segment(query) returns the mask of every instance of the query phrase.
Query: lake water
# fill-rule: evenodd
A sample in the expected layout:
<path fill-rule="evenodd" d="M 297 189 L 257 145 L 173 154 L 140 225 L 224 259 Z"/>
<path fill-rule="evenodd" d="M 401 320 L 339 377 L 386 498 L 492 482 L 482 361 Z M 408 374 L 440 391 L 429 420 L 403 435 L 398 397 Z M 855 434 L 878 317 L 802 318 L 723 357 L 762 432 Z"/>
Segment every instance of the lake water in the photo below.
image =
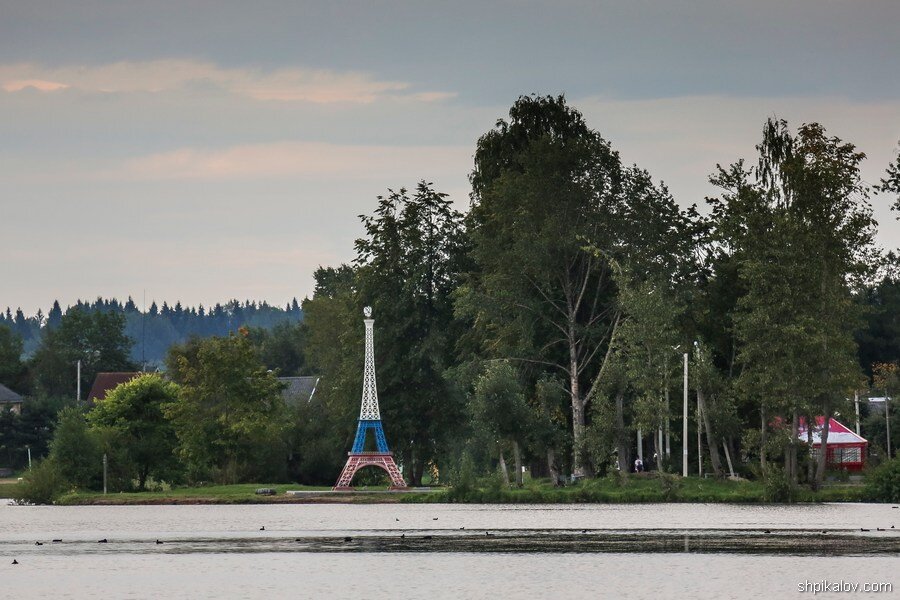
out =
<path fill-rule="evenodd" d="M 890 583 L 895 591 L 865 597 L 900 598 L 900 510 L 887 505 L 839 504 L 780 506 L 669 504 L 640 505 L 354 505 L 308 504 L 225 506 L 10 507 L 0 504 L 0 598 L 431 598 L 792 598 L 814 594 L 797 592 L 803 582 Z M 816 593 L 815 598 L 848 597 L 855 593 Z"/>

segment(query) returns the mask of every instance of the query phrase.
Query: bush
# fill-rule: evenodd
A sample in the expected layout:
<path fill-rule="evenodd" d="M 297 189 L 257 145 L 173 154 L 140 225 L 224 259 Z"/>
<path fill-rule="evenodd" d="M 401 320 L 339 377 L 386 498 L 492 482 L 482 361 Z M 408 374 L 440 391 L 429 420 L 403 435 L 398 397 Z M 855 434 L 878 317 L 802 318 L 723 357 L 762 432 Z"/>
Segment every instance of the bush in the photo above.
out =
<path fill-rule="evenodd" d="M 900 502 L 900 458 L 895 458 L 881 464 L 880 466 L 870 471 L 867 476 L 867 484 L 866 489 L 868 497 L 873 501 L 882 502 Z"/>
<path fill-rule="evenodd" d="M 20 501 L 36 504 L 52 504 L 60 495 L 66 491 L 67 483 L 62 475 L 58 466 L 52 459 L 46 459 L 35 464 L 25 475 L 22 482 L 14 489 L 13 496 Z"/>
<path fill-rule="evenodd" d="M 50 446 L 50 458 L 58 470 L 60 477 L 75 486 L 83 488 L 96 487 L 98 483 L 102 485 L 102 450 L 97 435 L 90 430 L 83 414 L 77 407 L 68 407 L 60 411 L 56 430 Z"/>
<path fill-rule="evenodd" d="M 669 502 L 675 501 L 678 497 L 678 493 L 682 485 L 682 481 L 680 477 L 671 474 L 661 473 L 659 475 L 660 482 L 665 500 Z"/>
<path fill-rule="evenodd" d="M 467 450 L 462 455 L 457 472 L 452 474 L 452 481 L 451 494 L 454 499 L 465 499 L 475 488 L 476 484 L 475 465 L 471 455 Z"/>
<path fill-rule="evenodd" d="M 782 467 L 768 466 L 763 473 L 764 493 L 764 501 L 771 502 L 790 503 L 795 501 L 796 497 L 796 490 Z"/>

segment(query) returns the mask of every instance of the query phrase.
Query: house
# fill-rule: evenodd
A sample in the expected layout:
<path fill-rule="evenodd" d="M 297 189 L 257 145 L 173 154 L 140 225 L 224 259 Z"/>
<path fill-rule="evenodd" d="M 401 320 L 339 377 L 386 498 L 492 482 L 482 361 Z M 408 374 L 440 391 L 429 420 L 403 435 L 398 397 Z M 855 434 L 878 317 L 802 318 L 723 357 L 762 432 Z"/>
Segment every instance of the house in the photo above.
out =
<path fill-rule="evenodd" d="M 1 384 L 0 385 L 0 410 L 9 410 L 14 413 L 21 414 L 24 398 L 20 395 Z"/>
<path fill-rule="evenodd" d="M 142 372 L 102 372 L 97 374 L 88 396 L 88 402 L 95 403 L 105 399 L 108 393 L 119 385 L 126 383 L 143 374 Z"/>
<path fill-rule="evenodd" d="M 285 386 L 282 392 L 282 394 L 286 404 L 291 407 L 309 403 L 312 399 L 320 379 L 318 376 L 308 376 L 304 377 L 278 377 L 278 380 Z"/>
<path fill-rule="evenodd" d="M 867 440 L 863 438 L 834 418 L 830 418 L 826 461 L 829 468 L 843 469 L 849 471 L 859 471 L 864 467 L 867 451 Z M 821 432 L 824 425 L 824 417 L 820 416 L 815 418 L 816 424 L 812 432 L 813 455 L 817 456 L 821 446 Z M 805 443 L 809 443 L 808 433 L 805 419 L 801 418 L 798 431 L 798 438 Z"/>

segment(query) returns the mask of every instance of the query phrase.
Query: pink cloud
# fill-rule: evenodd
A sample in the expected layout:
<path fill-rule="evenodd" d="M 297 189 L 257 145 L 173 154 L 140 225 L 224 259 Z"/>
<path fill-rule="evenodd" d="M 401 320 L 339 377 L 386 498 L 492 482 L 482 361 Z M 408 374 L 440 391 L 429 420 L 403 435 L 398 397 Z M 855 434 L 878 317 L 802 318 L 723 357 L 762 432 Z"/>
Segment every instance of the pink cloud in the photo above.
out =
<path fill-rule="evenodd" d="M 38 79 L 27 79 L 23 80 L 17 80 L 5 81 L 2 86 L 3 90 L 10 92 L 17 92 L 29 89 L 33 89 L 44 92 L 49 92 L 61 90 L 70 87 L 69 85 L 57 82 Z"/>
<path fill-rule="evenodd" d="M 258 100 L 290 102 L 302 101 L 322 104 L 339 103 L 371 103 L 381 98 L 396 97 L 422 102 L 433 102 L 453 96 L 445 92 L 436 91 L 410 92 L 410 84 L 406 82 L 381 80 L 363 72 L 296 68 L 272 70 L 222 67 L 212 63 L 193 60 L 152 60 L 154 61 L 121 62 L 102 65 L 50 67 L 33 64 L 0 65 L 0 84 L 6 92 L 18 92 L 29 86 L 46 92 L 70 87 L 91 93 L 132 93 L 143 92 L 158 93 L 185 89 L 193 85 L 211 86 L 229 93 Z"/>
<path fill-rule="evenodd" d="M 345 145 L 309 142 L 277 142 L 273 143 L 240 145 L 222 149 L 184 148 L 128 160 L 112 169 L 107 169 L 95 176 L 101 179 L 151 180 L 240 180 L 264 178 L 308 179 L 312 178 L 369 179 L 412 172 L 466 172 L 470 166 L 471 148 L 459 146 L 377 146 Z"/>

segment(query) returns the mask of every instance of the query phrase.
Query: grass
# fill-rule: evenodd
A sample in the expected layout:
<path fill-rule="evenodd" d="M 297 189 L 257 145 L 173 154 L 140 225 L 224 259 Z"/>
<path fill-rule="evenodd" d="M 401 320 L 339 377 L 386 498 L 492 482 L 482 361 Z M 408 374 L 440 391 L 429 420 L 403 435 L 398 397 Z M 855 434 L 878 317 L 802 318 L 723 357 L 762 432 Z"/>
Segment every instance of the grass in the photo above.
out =
<path fill-rule="evenodd" d="M 287 498 L 284 494 L 287 490 L 320 491 L 331 489 L 324 486 L 303 486 L 295 484 L 277 484 L 256 483 L 252 484 L 214 485 L 195 487 L 178 487 L 168 490 L 137 492 L 110 493 L 105 495 L 100 492 L 88 491 L 77 491 L 64 494 L 57 500 L 56 504 L 69 505 L 96 504 L 98 505 L 111 504 L 119 505 L 124 504 L 242 504 L 269 503 L 283 501 Z M 258 488 L 274 488 L 278 493 L 274 496 L 262 496 L 255 493 Z"/>
<path fill-rule="evenodd" d="M 106 495 L 92 491 L 71 491 L 58 498 L 55 504 L 68 505 L 208 504 L 245 504 L 315 502 L 367 503 L 380 502 L 431 503 L 653 503 L 659 502 L 712 503 L 765 503 L 765 487 L 762 482 L 742 480 L 737 481 L 706 479 L 649 473 L 641 475 L 614 476 L 584 481 L 565 487 L 553 487 L 548 480 L 527 480 L 523 488 L 503 487 L 496 478 L 487 478 L 465 488 L 447 488 L 427 493 L 409 493 L 400 495 L 366 494 L 365 491 L 384 491 L 385 487 L 358 488 L 356 494 L 293 496 L 284 495 L 287 490 L 310 491 L 327 491 L 331 487 L 264 483 L 183 487 L 157 491 L 110 493 Z M 852 485 L 833 485 L 816 492 L 803 488 L 798 489 L 795 497 L 797 502 L 863 502 L 867 500 L 864 487 Z M 278 493 L 274 496 L 256 495 L 257 488 L 273 488 Z"/>
<path fill-rule="evenodd" d="M 547 481 L 538 480 L 529 482 L 521 488 L 504 488 L 489 480 L 466 490 L 452 489 L 436 494 L 411 494 L 403 498 L 402 502 L 514 503 L 640 503 L 673 502 L 700 503 L 765 503 L 765 488 L 762 482 L 741 480 L 737 481 L 705 479 L 695 477 L 657 476 L 653 474 L 638 476 L 618 476 L 586 481 L 562 488 L 555 488 Z M 865 502 L 865 488 L 844 485 L 825 488 L 818 492 L 802 489 L 798 491 L 797 502 Z"/>

